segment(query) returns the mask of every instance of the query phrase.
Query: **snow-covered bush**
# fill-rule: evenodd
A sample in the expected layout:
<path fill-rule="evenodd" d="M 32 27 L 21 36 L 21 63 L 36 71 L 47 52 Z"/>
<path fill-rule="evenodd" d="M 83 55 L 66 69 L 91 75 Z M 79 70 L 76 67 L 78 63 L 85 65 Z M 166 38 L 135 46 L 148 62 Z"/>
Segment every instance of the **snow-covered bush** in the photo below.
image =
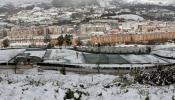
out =
<path fill-rule="evenodd" d="M 74 98 L 74 94 L 75 92 L 70 89 L 69 88 L 65 94 L 64 99 L 64 100 L 69 99 L 73 99 Z"/>
<path fill-rule="evenodd" d="M 68 99 L 81 100 L 82 96 L 85 95 L 83 96 L 88 96 L 89 94 L 79 90 L 76 90 L 74 91 L 70 89 L 69 88 L 65 94 L 64 99 L 64 100 Z"/>

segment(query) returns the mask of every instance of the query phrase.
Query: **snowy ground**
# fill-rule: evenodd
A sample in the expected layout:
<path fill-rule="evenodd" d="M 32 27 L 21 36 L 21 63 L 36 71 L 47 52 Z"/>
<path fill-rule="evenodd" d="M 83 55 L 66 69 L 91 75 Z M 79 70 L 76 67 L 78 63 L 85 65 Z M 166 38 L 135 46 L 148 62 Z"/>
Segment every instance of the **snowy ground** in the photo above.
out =
<path fill-rule="evenodd" d="M 143 21 L 145 19 L 142 17 L 137 15 L 131 14 L 124 14 L 122 15 L 112 16 L 112 18 L 122 18 L 128 20 L 133 20 L 137 21 L 138 20 Z"/>
<path fill-rule="evenodd" d="M 46 71 L 38 73 L 35 68 L 31 70 L 24 73 L 26 74 L 19 75 L 13 74 L 12 74 L 5 72 L 1 72 L 0 76 L 2 77 L 0 84 L 0 100 L 63 100 L 65 96 L 66 90 L 67 92 L 69 88 L 73 93 L 74 98 L 78 98 L 82 92 L 82 95 L 81 100 L 145 100 L 146 97 L 149 97 L 149 100 L 173 100 L 173 99 L 175 95 L 175 85 L 173 85 L 165 87 L 156 87 L 141 85 L 134 83 L 131 82 L 132 78 L 127 75 L 125 76 L 128 78 L 122 81 L 120 80 L 122 79 L 117 76 L 107 75 L 80 75 L 71 73 L 67 73 L 67 75 L 63 75 L 58 72 L 60 71 Z"/>

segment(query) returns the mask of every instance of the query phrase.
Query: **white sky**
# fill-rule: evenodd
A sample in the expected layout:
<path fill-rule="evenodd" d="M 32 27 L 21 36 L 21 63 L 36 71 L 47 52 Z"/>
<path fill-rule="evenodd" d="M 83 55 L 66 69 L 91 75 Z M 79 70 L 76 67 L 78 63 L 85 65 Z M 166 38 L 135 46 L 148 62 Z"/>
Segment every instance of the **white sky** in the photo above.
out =
<path fill-rule="evenodd" d="M 2 5 L 10 3 L 16 6 L 23 4 L 33 4 L 41 2 L 50 2 L 52 0 L 0 0 L 0 5 Z"/>
<path fill-rule="evenodd" d="M 3 4 L 11 3 L 15 5 L 16 6 L 18 6 L 22 4 L 34 4 L 40 2 L 50 2 L 53 0 L 0 0 L 0 5 L 5 5 Z M 135 3 L 148 3 L 155 4 L 159 4 L 160 1 L 162 4 L 175 4 L 175 0 L 122 0 L 124 1 L 130 3 L 128 2 Z M 103 1 L 108 1 L 106 0 L 100 0 Z"/>

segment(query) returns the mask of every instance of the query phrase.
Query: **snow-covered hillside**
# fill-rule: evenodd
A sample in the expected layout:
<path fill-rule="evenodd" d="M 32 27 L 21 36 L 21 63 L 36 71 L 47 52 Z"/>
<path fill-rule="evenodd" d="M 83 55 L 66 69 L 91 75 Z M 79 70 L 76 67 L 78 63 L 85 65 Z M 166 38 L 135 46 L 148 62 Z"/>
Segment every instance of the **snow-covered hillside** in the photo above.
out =
<path fill-rule="evenodd" d="M 165 87 L 156 87 L 144 85 L 135 84 L 131 82 L 132 78 L 128 75 L 122 77 L 126 77 L 127 78 L 122 78 L 118 76 L 106 75 L 80 75 L 71 73 L 67 73 L 67 75 L 63 75 L 58 72 L 60 71 L 46 71 L 38 73 L 35 68 L 31 70 L 24 73 L 26 74 L 19 75 L 7 73 L 6 71 L 1 74 L 0 75 L 0 100 L 61 100 L 74 97 L 75 98 L 70 100 L 174 100 L 175 96 L 175 85 L 173 85 Z M 81 98 L 79 99 L 76 98 Z"/>

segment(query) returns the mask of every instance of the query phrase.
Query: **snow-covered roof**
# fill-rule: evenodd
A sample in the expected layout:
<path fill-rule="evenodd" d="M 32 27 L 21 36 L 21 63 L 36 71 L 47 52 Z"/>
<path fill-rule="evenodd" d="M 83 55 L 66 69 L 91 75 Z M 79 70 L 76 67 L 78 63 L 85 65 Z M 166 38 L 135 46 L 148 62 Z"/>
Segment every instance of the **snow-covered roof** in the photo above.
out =
<path fill-rule="evenodd" d="M 7 49 L 5 50 L 0 50 L 0 63 L 6 63 L 12 59 L 20 53 L 22 53 L 26 50 L 24 49 Z"/>
<path fill-rule="evenodd" d="M 93 64 L 94 61 L 93 62 L 91 60 L 96 60 L 97 58 L 97 56 L 95 55 L 89 55 L 89 53 L 87 53 L 84 52 L 82 56 L 82 52 L 78 52 L 73 50 L 61 49 L 49 49 L 48 51 L 50 55 L 45 56 L 44 58 L 44 62 L 46 63 L 50 63 L 59 64 L 59 63 L 75 65 L 88 66 L 96 66 L 96 63 Z M 109 59 L 107 60 L 111 59 L 110 63 L 111 62 L 113 62 L 112 60 L 118 60 L 118 61 L 114 61 L 114 64 L 113 63 L 109 64 L 101 64 L 99 65 L 104 66 L 102 65 L 110 67 L 117 66 L 124 66 L 126 67 L 131 66 L 131 67 L 135 65 L 137 67 L 139 67 L 139 64 L 141 68 L 142 64 L 144 66 L 154 66 L 156 64 L 169 64 L 169 62 L 165 60 L 163 60 L 158 57 L 156 57 L 152 55 L 137 55 L 133 54 L 127 55 L 114 54 L 113 56 L 111 55 L 106 55 L 105 57 L 109 56 Z M 89 59 L 88 61 L 90 61 L 93 63 L 91 64 L 92 63 L 87 64 L 89 63 L 85 60 Z M 119 61 L 121 61 L 118 65 L 118 63 L 115 63 Z M 86 54 L 87 54 L 87 58 L 86 55 Z M 113 58 L 110 58 L 111 57 Z"/>
<path fill-rule="evenodd" d="M 44 50 L 42 51 L 26 51 L 23 53 L 30 53 L 29 57 L 30 56 L 33 56 L 41 58 L 44 56 L 46 51 Z"/>
<path fill-rule="evenodd" d="M 152 55 L 121 55 L 121 56 L 131 63 L 140 63 L 147 64 L 145 63 L 156 64 L 160 64 L 158 63 L 163 64 L 161 63 L 166 64 L 167 64 L 169 63 L 165 61 L 160 59 L 161 58 L 158 58 Z"/>

